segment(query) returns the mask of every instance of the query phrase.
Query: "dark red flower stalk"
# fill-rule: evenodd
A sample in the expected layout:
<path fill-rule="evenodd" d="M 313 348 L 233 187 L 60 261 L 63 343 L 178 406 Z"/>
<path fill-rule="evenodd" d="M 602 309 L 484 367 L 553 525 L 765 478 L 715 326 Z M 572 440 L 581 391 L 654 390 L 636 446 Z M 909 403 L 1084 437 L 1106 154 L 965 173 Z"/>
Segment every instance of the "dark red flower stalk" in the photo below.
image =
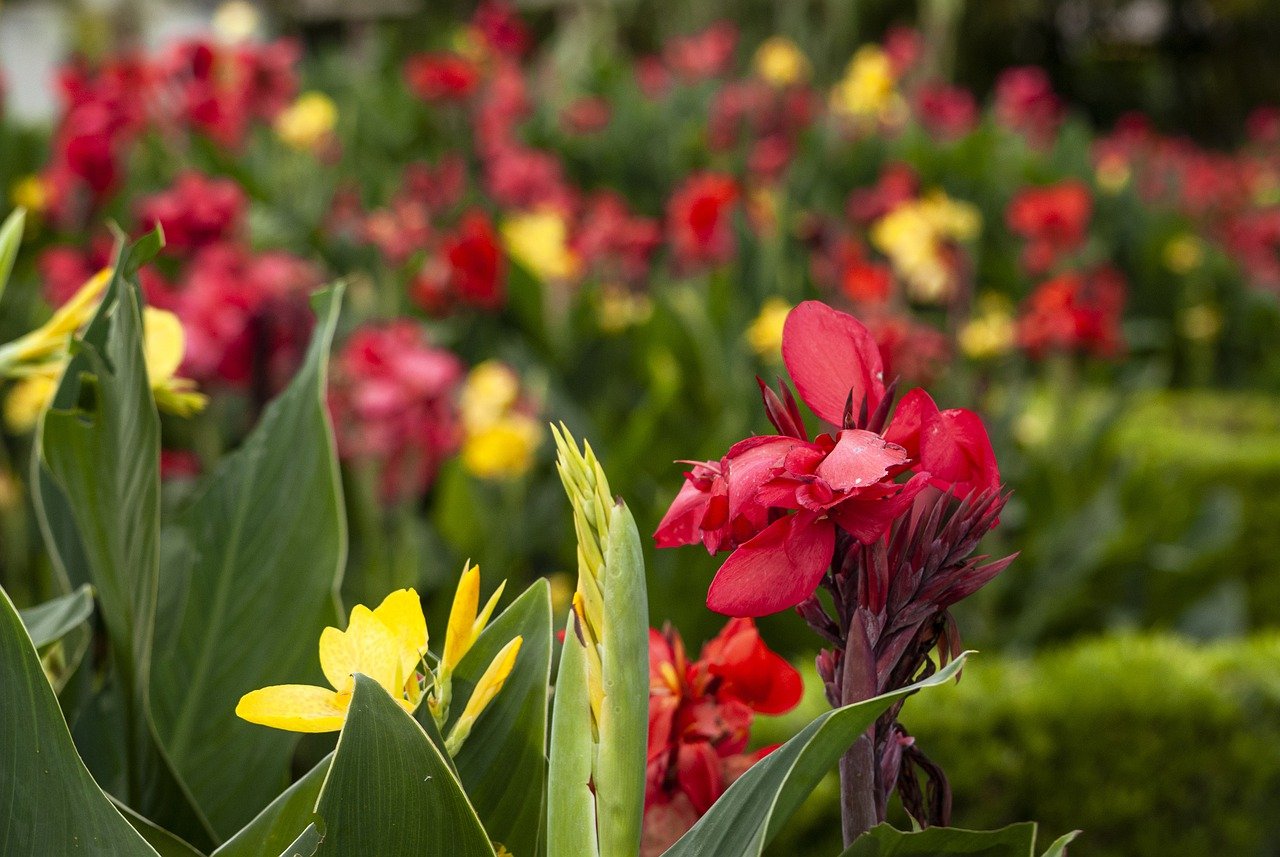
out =
<path fill-rule="evenodd" d="M 995 524 L 1004 502 L 996 459 L 980 417 L 967 409 L 940 409 L 924 389 L 912 389 L 894 406 L 897 383 L 884 384 L 882 356 L 870 331 L 853 317 L 811 300 L 793 309 L 784 326 L 782 356 L 800 397 L 816 415 L 839 428 L 810 439 L 798 405 L 783 381 L 776 392 L 761 384 L 766 413 L 779 434 L 740 440 L 718 461 L 695 463 L 654 537 L 660 547 L 701 543 L 711 552 L 732 551 L 709 587 L 708 607 L 731 615 L 759 616 L 793 607 L 831 647 L 819 656 L 818 665 L 833 705 L 848 705 L 910 684 L 933 669 L 955 655 L 959 637 L 946 609 L 985 584 L 1008 565 L 1012 557 L 987 563 L 972 556 L 982 536 Z M 841 765 L 845 837 L 849 841 L 884 818 L 886 800 L 901 780 L 908 810 L 923 824 L 944 823 L 950 810 L 944 778 L 897 723 L 898 705 L 848 752 Z M 833 614 L 815 594 L 820 587 L 832 594 Z"/>

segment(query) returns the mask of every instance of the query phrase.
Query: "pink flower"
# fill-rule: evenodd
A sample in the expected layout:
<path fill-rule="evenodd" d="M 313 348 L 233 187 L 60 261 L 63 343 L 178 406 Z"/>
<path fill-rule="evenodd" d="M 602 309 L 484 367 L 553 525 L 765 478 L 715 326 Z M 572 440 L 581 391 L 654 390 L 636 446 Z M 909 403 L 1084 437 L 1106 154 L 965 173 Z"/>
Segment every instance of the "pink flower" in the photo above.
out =
<path fill-rule="evenodd" d="M 729 22 L 721 21 L 696 34 L 671 39 L 664 48 L 663 58 L 668 68 L 688 82 L 696 82 L 719 76 L 727 70 L 737 43 L 738 35 L 736 27 Z"/>
<path fill-rule="evenodd" d="M 1032 65 L 1007 69 L 1001 73 L 996 82 L 996 116 L 1003 124 L 1026 135 L 1033 144 L 1040 146 L 1047 145 L 1056 133 L 1062 118 L 1063 108 L 1062 102 L 1054 92 L 1048 74 L 1041 68 Z"/>
<path fill-rule="evenodd" d="M 243 190 L 231 178 L 209 177 L 193 170 L 183 170 L 168 190 L 143 198 L 137 203 L 138 219 L 148 230 L 159 224 L 164 228 L 167 249 L 184 253 L 196 250 L 234 235 L 240 228 L 247 202 Z"/>

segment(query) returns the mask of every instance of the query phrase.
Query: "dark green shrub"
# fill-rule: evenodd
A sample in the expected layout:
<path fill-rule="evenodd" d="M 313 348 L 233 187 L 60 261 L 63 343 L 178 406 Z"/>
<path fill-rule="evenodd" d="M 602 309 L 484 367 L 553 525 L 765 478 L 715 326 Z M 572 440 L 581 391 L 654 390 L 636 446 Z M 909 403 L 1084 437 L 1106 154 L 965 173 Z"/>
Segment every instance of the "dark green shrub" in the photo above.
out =
<path fill-rule="evenodd" d="M 1119 637 L 1097 640 L 1027 660 L 975 655 L 958 685 L 909 701 L 902 719 L 921 747 L 948 772 L 955 795 L 955 825 L 986 830 L 1020 820 L 1038 820 L 1046 836 L 1078 828 L 1085 832 L 1071 849 L 1073 857 L 1197 857 L 1212 854 L 1252 857 L 1280 853 L 1280 818 L 1273 809 L 1280 801 L 1280 635 L 1202 647 L 1170 637 Z M 830 792 L 811 801 L 776 853 L 838 853 L 838 825 Z M 767 721 L 757 730 L 764 740 L 780 740 L 789 721 Z"/>

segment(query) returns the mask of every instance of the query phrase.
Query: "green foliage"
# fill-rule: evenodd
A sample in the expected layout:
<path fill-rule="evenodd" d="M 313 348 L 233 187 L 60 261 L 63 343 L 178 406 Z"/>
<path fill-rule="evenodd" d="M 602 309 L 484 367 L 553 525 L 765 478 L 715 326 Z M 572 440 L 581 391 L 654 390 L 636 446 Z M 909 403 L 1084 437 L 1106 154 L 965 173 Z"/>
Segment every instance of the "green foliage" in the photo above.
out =
<path fill-rule="evenodd" d="M 305 362 L 287 389 L 272 404 L 245 443 L 204 482 L 199 493 L 165 530 L 165 547 L 152 698 L 159 733 L 173 761 L 220 837 L 232 835 L 288 783 L 284 775 L 296 744 L 296 735 L 247 724 L 234 715 L 237 699 L 254 688 L 299 681 L 321 682 L 313 647 L 299 643 L 317 639 L 325 626 L 339 624 L 336 592 L 345 558 L 345 531 L 335 454 L 325 408 L 327 358 L 343 292 L 340 288 L 320 294 L 316 303 L 319 324 Z M 220 763 L 229 756 L 242 760 L 233 767 Z"/>
<path fill-rule="evenodd" d="M 0 745 L 5 755 L 0 770 L 0 850 L 7 857 L 84 854 L 135 857 L 155 854 L 96 785 L 76 753 L 56 699 L 46 679 L 32 642 L 7 594 L 0 590 L 0 687 Z"/>
<path fill-rule="evenodd" d="M 317 805 L 323 839 L 314 857 L 401 857 L 493 857 L 494 852 L 477 816 L 445 757 L 411 717 L 373 680 L 358 674 L 350 710 Z"/>
<path fill-rule="evenodd" d="M 902 718 L 923 751 L 947 771 L 955 796 L 954 823 L 965 827 L 990 828 L 1032 818 L 1050 835 L 1080 828 L 1080 839 L 1070 847 L 1071 857 L 1197 857 L 1215 853 L 1255 857 L 1276 853 L 1280 845 L 1280 825 L 1272 809 L 1280 787 L 1280 636 L 1268 635 L 1201 648 L 1175 638 L 1132 636 L 1099 639 L 1027 660 L 979 657 L 966 666 L 961 683 L 931 701 L 920 699 Z M 830 796 L 811 801 L 776 853 L 817 853 L 835 846 L 827 834 L 837 822 Z M 766 723 L 757 738 L 767 740 L 790 724 Z M 793 717 L 802 720 L 814 710 L 811 699 Z"/>
<path fill-rule="evenodd" d="M 991 831 L 975 831 L 952 828 L 932 828 L 909 832 L 900 831 L 887 824 L 879 825 L 853 843 L 841 857 L 928 857 L 939 854 L 963 854 L 978 857 L 1035 857 L 1036 851 L 1037 827 L 1036 823 L 1026 822 Z M 1066 834 L 1051 845 L 1044 857 L 1057 857 L 1073 838 L 1074 834 Z"/>

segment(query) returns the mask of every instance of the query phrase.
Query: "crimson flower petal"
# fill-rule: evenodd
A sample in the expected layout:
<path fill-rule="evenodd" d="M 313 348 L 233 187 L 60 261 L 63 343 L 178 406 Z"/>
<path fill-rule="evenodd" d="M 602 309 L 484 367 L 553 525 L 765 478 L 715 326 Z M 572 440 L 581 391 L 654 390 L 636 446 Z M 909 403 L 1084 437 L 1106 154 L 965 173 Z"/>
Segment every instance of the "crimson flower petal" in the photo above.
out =
<path fill-rule="evenodd" d="M 789 662 L 768 648 L 760 636 L 753 620 L 748 618 L 735 618 L 729 622 L 721 632 L 704 646 L 701 659 L 706 663 L 710 673 L 721 680 L 717 695 L 736 697 L 759 713 L 780 714 L 793 709 L 803 695 L 803 683 L 800 675 Z"/>
<path fill-rule="evenodd" d="M 702 538 L 699 526 L 706 512 L 710 497 L 709 492 L 687 478 L 653 535 L 658 548 L 666 548 L 698 544 Z"/>
<path fill-rule="evenodd" d="M 795 307 L 789 314 L 784 325 L 782 351 L 784 362 L 800 396 L 819 418 L 841 426 L 846 405 L 852 392 L 855 414 L 866 398 L 868 411 L 874 410 L 884 394 L 882 359 L 875 339 L 865 326 L 851 315 L 837 311 L 818 301 L 806 301 Z"/>
<path fill-rule="evenodd" d="M 977 414 L 966 409 L 949 409 L 941 412 L 925 426 L 920 439 L 920 465 L 932 475 L 931 484 L 944 490 L 951 488 L 958 497 L 963 497 L 975 490 L 986 490 L 998 486 L 1000 481 L 998 466 L 985 426 Z"/>
<path fill-rule="evenodd" d="M 881 481 L 892 468 L 904 464 L 908 459 L 907 451 L 902 447 L 888 442 L 878 434 L 861 430 L 845 430 L 840 432 L 835 446 L 818 467 L 816 473 L 833 489 L 840 491 L 850 491 L 863 488 Z"/>
<path fill-rule="evenodd" d="M 677 755 L 677 781 L 680 789 L 688 798 L 699 816 L 705 814 L 724 790 L 720 759 L 715 749 L 708 741 L 681 743 Z"/>
<path fill-rule="evenodd" d="M 830 520 L 802 512 L 778 519 L 731 554 L 713 579 L 708 593 L 707 604 L 710 609 L 730 616 L 760 616 L 775 613 L 793 607 L 813 593 L 830 563 L 834 551 L 835 529 Z"/>

